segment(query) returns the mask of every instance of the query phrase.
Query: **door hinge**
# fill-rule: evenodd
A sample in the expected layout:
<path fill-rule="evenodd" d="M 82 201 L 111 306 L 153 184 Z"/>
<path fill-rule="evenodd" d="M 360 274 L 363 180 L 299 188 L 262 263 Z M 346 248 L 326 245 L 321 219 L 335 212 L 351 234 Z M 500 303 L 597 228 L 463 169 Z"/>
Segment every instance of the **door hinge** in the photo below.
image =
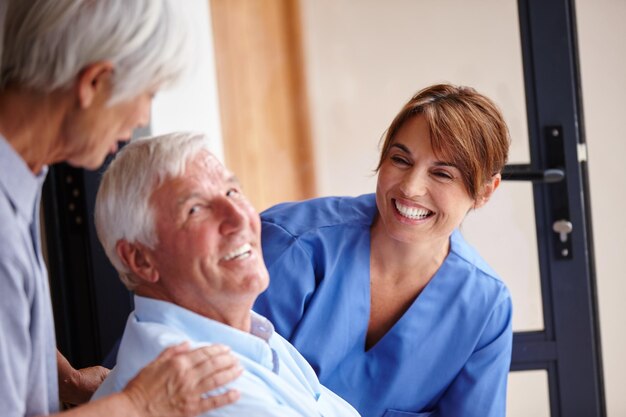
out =
<path fill-rule="evenodd" d="M 578 162 L 587 162 L 587 148 L 586 143 L 578 143 L 577 146 L 577 150 Z"/>

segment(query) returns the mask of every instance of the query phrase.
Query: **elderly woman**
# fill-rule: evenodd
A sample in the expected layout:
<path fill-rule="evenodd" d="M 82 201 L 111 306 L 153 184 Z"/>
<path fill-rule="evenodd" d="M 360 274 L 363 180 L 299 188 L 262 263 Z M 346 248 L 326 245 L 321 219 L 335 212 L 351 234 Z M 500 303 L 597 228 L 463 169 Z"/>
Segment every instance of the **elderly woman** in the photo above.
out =
<path fill-rule="evenodd" d="M 272 280 L 270 288 L 258 299 L 254 309 L 274 322 L 278 332 L 293 343 L 311 364 L 322 381 L 367 417 L 416 416 L 440 416 L 487 417 L 504 416 L 507 374 L 509 369 L 512 343 L 511 298 L 504 284 L 463 238 L 458 229 L 467 213 L 484 205 L 501 182 L 500 173 L 506 161 L 510 142 L 507 128 L 499 110 L 489 99 L 470 88 L 436 84 L 417 93 L 395 117 L 385 136 L 378 168 L 376 195 L 324 198 L 275 206 L 262 214 L 264 255 Z"/>
<path fill-rule="evenodd" d="M 100 366 L 76 372 L 56 350 L 53 318 L 47 277 L 39 239 L 39 200 L 48 165 L 64 161 L 78 167 L 97 168 L 120 140 L 128 140 L 134 128 L 148 122 L 151 100 L 156 91 L 179 78 L 190 54 L 185 27 L 175 1 L 166 0 L 3 0 L 0 4 L 1 31 L 0 100 L 0 295 L 0 409 L 3 416 L 45 415 L 59 411 L 59 387 L 63 399 L 72 402 L 86 401 L 106 373 Z M 238 375 L 234 358 L 218 347 L 191 351 L 182 344 L 166 352 L 130 383 L 122 393 L 69 411 L 66 415 L 87 416 L 123 415 L 132 416 L 190 416 L 236 399 L 234 392 L 210 398 L 200 397 L 201 393 Z"/>
<path fill-rule="evenodd" d="M 268 285 L 268 275 L 261 252 L 259 216 L 243 195 L 235 177 L 209 152 L 209 141 L 202 134 L 180 133 L 133 141 L 120 152 L 104 174 L 96 201 L 96 224 L 98 235 L 109 258 L 118 271 L 123 282 L 135 295 L 135 309 L 130 315 L 119 349 L 116 366 L 96 393 L 94 397 L 118 391 L 146 363 L 168 346 L 185 341 L 197 346 L 214 343 L 229 344 L 245 371 L 232 385 L 242 394 L 237 403 L 209 412 L 213 416 L 271 416 L 276 417 L 301 416 L 350 417 L 359 415 L 352 407 L 320 384 L 313 370 L 297 351 L 274 331 L 271 322 L 250 311 L 254 300 Z"/>

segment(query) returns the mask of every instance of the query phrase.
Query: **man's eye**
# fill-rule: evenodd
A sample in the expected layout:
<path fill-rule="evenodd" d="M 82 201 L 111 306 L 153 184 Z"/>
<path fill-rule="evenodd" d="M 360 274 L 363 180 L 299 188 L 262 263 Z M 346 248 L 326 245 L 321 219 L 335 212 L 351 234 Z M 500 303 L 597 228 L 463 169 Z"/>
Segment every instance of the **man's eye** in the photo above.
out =
<path fill-rule="evenodd" d="M 195 205 L 191 207 L 190 208 L 188 212 L 189 215 L 193 215 L 200 211 L 200 207 L 199 205 Z"/>
<path fill-rule="evenodd" d="M 236 188 L 231 188 L 226 192 L 226 196 L 229 197 L 236 197 L 240 195 L 239 190 L 235 189 Z"/>

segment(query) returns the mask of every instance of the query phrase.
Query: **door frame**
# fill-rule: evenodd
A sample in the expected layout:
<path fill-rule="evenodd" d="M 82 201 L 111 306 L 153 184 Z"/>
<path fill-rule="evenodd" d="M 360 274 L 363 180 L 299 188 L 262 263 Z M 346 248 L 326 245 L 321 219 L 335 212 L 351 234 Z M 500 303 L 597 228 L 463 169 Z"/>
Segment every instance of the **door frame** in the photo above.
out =
<path fill-rule="evenodd" d="M 552 132 L 562 140 L 562 161 L 565 178 L 559 185 L 538 182 L 533 184 L 539 262 L 545 327 L 543 331 L 515 332 L 514 337 L 511 371 L 543 369 L 547 371 L 551 417 L 572 417 L 577 416 L 606 417 L 601 352 L 588 181 L 574 0 L 519 0 L 518 5 L 523 59 L 531 159 L 530 169 L 537 171 L 552 168 L 550 144 Z M 558 214 L 564 203 L 567 208 L 568 218 L 573 227 L 567 236 L 568 246 L 565 257 L 557 248 L 560 238 L 553 230 L 553 223 L 561 218 Z M 560 187 L 562 194 L 554 199 L 555 187 Z"/>

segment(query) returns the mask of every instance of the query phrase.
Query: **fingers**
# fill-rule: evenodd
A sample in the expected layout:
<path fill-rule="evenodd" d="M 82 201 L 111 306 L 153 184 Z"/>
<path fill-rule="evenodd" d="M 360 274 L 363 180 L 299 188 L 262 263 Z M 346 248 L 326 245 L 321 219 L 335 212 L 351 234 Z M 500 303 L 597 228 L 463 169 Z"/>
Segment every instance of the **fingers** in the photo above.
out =
<path fill-rule="evenodd" d="M 192 368 L 186 372 L 187 380 L 196 380 L 196 392 L 201 393 L 211 391 L 228 383 L 240 376 L 243 370 L 235 356 L 231 354 L 230 348 L 222 345 L 211 345 L 209 346 L 201 347 L 185 353 L 179 354 L 176 359 L 186 361 L 188 366 Z"/>
<path fill-rule="evenodd" d="M 195 370 L 201 375 L 198 385 L 198 389 L 200 393 L 208 392 L 231 382 L 237 378 L 243 373 L 243 369 L 239 364 L 236 358 L 231 355 L 224 355 L 220 357 L 213 357 L 211 361 L 206 361 L 204 364 L 197 366 Z"/>
<path fill-rule="evenodd" d="M 154 362 L 160 361 L 164 361 L 178 354 L 189 351 L 189 343 L 186 341 L 176 345 L 172 346 L 162 351 Z"/>
<path fill-rule="evenodd" d="M 167 349 L 159 355 L 157 359 L 141 371 L 134 379 L 129 382 L 124 391 L 133 404 L 147 416 L 193 416 L 208 410 L 231 403 L 239 397 L 238 391 L 229 390 L 222 394 L 213 396 L 207 396 L 202 394 L 223 386 L 238 377 L 243 371 L 237 360 L 230 352 L 229 348 L 219 345 L 213 345 L 190 350 L 188 344 L 181 344 Z"/>
<path fill-rule="evenodd" d="M 236 390 L 231 389 L 225 393 L 220 395 L 210 396 L 202 399 L 198 404 L 198 412 L 201 413 L 230 404 L 236 401 L 240 398 L 240 393 Z"/>
<path fill-rule="evenodd" d="M 214 344 L 215 345 L 206 346 L 195 349 L 187 352 L 178 353 L 178 355 L 185 355 L 190 362 L 191 366 L 196 366 L 201 364 L 206 363 L 207 360 L 212 362 L 217 361 L 224 360 L 225 358 L 232 357 L 230 354 L 230 348 L 224 345 Z"/>

